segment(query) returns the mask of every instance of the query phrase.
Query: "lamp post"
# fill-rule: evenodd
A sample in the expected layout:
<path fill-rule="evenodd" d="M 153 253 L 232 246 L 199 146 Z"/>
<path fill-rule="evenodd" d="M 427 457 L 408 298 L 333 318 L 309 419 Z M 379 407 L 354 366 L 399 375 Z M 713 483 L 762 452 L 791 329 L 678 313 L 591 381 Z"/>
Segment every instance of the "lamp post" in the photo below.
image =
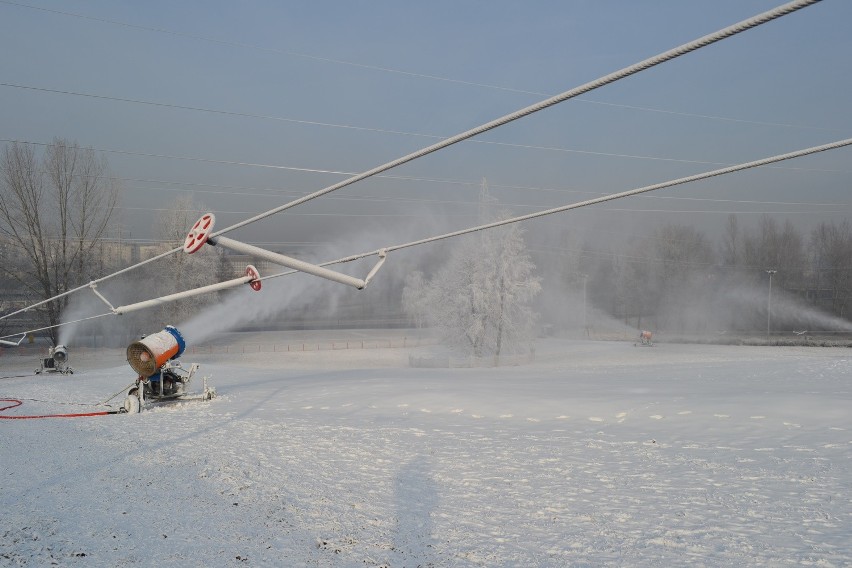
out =
<path fill-rule="evenodd" d="M 777 270 L 770 269 L 765 271 L 769 276 L 768 300 L 767 307 L 767 340 L 769 340 L 771 327 L 771 308 L 772 286 L 772 276 L 777 273 Z"/>
<path fill-rule="evenodd" d="M 583 325 L 584 335 L 588 336 L 587 317 L 587 282 L 588 274 L 580 274 L 583 279 L 583 297 L 584 301 L 583 306 Z"/>

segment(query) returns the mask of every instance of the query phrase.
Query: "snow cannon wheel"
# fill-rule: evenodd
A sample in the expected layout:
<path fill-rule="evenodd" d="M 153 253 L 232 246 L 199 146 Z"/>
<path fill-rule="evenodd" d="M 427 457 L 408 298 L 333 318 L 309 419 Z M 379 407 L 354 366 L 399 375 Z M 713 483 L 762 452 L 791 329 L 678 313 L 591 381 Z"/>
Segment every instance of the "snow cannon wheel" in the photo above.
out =
<path fill-rule="evenodd" d="M 261 290 L 262 284 L 259 279 L 260 275 L 257 269 L 252 265 L 247 265 L 245 271 L 245 276 L 251 276 L 252 280 L 248 282 L 249 286 L 255 291 Z"/>
<path fill-rule="evenodd" d="M 187 235 L 183 249 L 186 254 L 191 254 L 197 251 L 206 243 L 215 224 L 215 215 L 212 213 L 206 213 L 195 223 Z"/>
<path fill-rule="evenodd" d="M 134 388 L 135 389 L 130 390 L 125 398 L 123 405 L 123 410 L 127 413 L 132 414 L 139 413 L 141 409 L 140 401 L 138 395 L 138 389 Z"/>

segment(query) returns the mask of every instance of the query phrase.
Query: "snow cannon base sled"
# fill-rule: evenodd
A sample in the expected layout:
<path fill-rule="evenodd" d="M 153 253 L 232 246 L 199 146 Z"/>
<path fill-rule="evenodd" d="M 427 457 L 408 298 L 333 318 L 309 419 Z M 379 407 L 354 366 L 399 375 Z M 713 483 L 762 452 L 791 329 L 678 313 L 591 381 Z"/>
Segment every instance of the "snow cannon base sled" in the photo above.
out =
<path fill-rule="evenodd" d="M 204 385 L 201 394 L 189 395 L 187 388 L 200 365 L 193 363 L 189 370 L 183 368 L 177 358 L 184 352 L 186 345 L 184 338 L 174 326 L 168 326 L 160 332 L 144 337 L 127 347 L 127 361 L 139 376 L 128 391 L 123 404 L 123 412 L 136 413 L 151 405 L 178 400 L 209 400 L 215 397 L 215 390 L 208 385 L 208 376 L 203 377 Z"/>
<path fill-rule="evenodd" d="M 188 388 L 191 381 L 199 367 L 198 363 L 193 363 L 188 370 L 182 367 L 180 361 L 167 361 L 156 373 L 146 378 L 140 376 L 127 392 L 122 409 L 128 413 L 138 413 L 144 409 L 171 402 L 196 400 L 209 401 L 216 396 L 215 388 L 209 386 L 207 376 L 203 376 L 203 390 L 199 393 L 189 393 Z"/>

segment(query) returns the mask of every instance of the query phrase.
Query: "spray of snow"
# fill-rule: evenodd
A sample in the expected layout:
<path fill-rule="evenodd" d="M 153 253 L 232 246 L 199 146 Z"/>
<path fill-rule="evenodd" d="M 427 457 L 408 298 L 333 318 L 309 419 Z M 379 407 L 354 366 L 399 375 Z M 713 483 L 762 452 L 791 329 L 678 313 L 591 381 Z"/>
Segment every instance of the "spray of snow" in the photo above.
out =
<path fill-rule="evenodd" d="M 131 317 L 121 317 L 109 316 L 93 320 L 77 321 L 110 312 L 110 308 L 94 294 L 86 289 L 70 296 L 69 303 L 62 312 L 60 320 L 62 326 L 58 328 L 58 342 L 66 346 L 87 344 L 87 340 L 99 334 L 105 337 L 115 338 L 135 335 L 135 330 L 128 329 L 136 319 Z M 134 280 L 130 282 L 119 280 L 115 280 L 98 288 L 99 292 L 104 295 L 115 307 L 129 301 L 137 301 L 144 298 L 139 298 L 139 290 Z"/>
<path fill-rule="evenodd" d="M 219 334 L 248 324 L 257 325 L 272 322 L 288 307 L 295 301 L 305 302 L 315 300 L 324 292 L 329 292 L 329 302 L 335 293 L 325 285 L 317 285 L 315 278 L 302 275 L 293 275 L 263 282 L 262 291 L 256 292 L 245 286 L 225 296 L 225 300 L 217 305 L 207 309 L 177 326 L 189 343 L 201 344 Z"/>

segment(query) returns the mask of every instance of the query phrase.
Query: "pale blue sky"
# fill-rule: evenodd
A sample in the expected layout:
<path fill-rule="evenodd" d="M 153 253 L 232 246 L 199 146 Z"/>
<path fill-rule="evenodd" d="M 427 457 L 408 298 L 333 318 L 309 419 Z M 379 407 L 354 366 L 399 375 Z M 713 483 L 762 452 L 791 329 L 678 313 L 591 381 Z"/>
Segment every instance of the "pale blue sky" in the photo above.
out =
<path fill-rule="evenodd" d="M 0 138 L 47 143 L 56 135 L 105 151 L 115 174 L 125 179 L 124 220 L 134 237 L 149 237 L 158 210 L 188 191 L 218 214 L 222 227 L 327 186 L 346 176 L 258 166 L 279 166 L 352 173 L 364 171 L 436 141 L 424 135 L 449 136 L 781 4 L 766 0 L 545 1 L 319 2 L 147 2 L 27 0 L 0 4 L 0 83 L 173 105 L 166 107 L 0 86 Z M 475 224 L 479 180 L 487 177 L 493 194 L 520 214 L 850 137 L 852 116 L 849 109 L 852 1 L 826 0 L 819 4 L 484 135 L 481 140 L 514 146 L 467 142 L 389 172 L 412 179 L 371 179 L 242 231 L 245 238 L 279 242 L 332 242 L 347 254 Z M 724 223 L 727 211 L 739 211 L 746 223 L 765 210 L 805 228 L 818 222 L 847 218 L 852 210 L 852 149 L 843 149 L 781 165 L 660 192 L 657 198 L 638 198 L 552 217 L 543 225 L 571 227 L 589 234 L 642 231 L 659 222 L 693 223 L 709 233 Z M 352 240 L 365 227 L 379 227 L 362 244 Z M 184 160 L 178 156 L 256 165 L 240 165 Z M 193 107 L 252 116 L 193 111 L 173 106 Z"/>

